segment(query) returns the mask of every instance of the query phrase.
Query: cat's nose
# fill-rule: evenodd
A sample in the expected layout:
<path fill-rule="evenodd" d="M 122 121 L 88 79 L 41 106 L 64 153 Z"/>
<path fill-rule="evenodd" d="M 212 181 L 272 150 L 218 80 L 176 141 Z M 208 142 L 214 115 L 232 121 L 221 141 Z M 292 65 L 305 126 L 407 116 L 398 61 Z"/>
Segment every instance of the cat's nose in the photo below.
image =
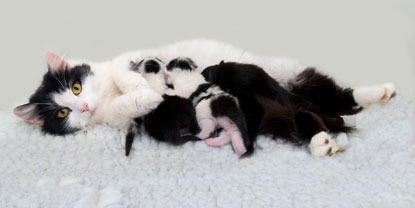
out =
<path fill-rule="evenodd" d="M 80 110 L 81 113 L 86 112 L 90 111 L 89 110 L 88 104 L 86 103 L 85 102 L 82 106 L 82 108 Z"/>

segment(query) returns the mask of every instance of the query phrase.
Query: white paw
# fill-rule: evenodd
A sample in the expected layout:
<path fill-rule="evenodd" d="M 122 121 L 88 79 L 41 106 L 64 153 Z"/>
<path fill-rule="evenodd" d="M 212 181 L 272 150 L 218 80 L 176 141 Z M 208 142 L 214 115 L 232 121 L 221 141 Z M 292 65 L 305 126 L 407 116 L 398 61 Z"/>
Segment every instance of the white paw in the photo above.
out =
<path fill-rule="evenodd" d="M 387 104 L 397 93 L 396 89 L 393 83 L 385 83 L 385 84 L 374 86 L 359 87 L 355 89 L 354 88 L 353 95 L 355 100 L 360 106 L 365 107 L 369 107 L 370 105 L 374 103 Z"/>
<path fill-rule="evenodd" d="M 176 95 L 175 90 L 173 89 L 167 89 L 165 92 L 166 95 L 172 96 Z"/>
<path fill-rule="evenodd" d="M 384 89 L 384 94 L 381 98 L 380 103 L 383 104 L 387 104 L 392 98 L 396 96 L 397 92 L 395 85 L 392 83 L 387 83 L 383 85 L 382 85 Z"/>
<path fill-rule="evenodd" d="M 330 156 L 338 151 L 343 151 L 338 146 L 334 140 L 335 139 L 332 139 L 330 135 L 323 131 L 313 136 L 309 145 L 310 150 L 312 155 L 315 157 L 325 157 Z"/>

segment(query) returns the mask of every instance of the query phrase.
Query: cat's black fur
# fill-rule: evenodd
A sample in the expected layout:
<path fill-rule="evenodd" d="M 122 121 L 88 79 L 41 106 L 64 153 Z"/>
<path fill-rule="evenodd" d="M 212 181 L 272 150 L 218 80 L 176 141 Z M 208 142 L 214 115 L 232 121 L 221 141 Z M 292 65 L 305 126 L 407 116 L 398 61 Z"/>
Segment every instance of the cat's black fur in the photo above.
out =
<path fill-rule="evenodd" d="M 341 115 L 350 115 L 358 112 L 362 109 L 355 102 L 350 88 L 341 88 L 330 78 L 317 72 L 313 69 L 307 69 L 299 75 L 290 85 L 291 92 L 283 88 L 261 68 L 255 65 L 230 62 L 222 63 L 212 66 L 206 68 L 202 73 L 206 80 L 221 87 L 231 94 L 238 98 L 240 106 L 246 117 L 248 124 L 248 132 L 251 138 L 255 139 L 258 134 L 264 134 L 285 139 L 296 144 L 308 144 L 312 136 L 321 131 L 327 131 L 335 133 L 340 132 L 347 132 L 353 129 L 345 125 Z"/>
<path fill-rule="evenodd" d="M 28 105 L 35 104 L 36 108 L 36 112 L 39 116 L 40 119 L 44 121 L 41 127 L 43 131 L 49 133 L 58 135 L 62 135 L 75 132 L 80 129 L 69 128 L 65 125 L 66 119 L 69 117 L 61 118 L 57 117 L 57 112 L 65 106 L 60 106 L 54 101 L 52 97 L 52 93 L 58 93 L 72 87 L 73 83 L 78 82 L 82 83 L 85 77 L 92 74 L 91 70 L 89 65 L 79 65 L 69 69 L 48 70 L 48 72 L 44 76 L 41 84 L 34 94 L 30 97 Z"/>

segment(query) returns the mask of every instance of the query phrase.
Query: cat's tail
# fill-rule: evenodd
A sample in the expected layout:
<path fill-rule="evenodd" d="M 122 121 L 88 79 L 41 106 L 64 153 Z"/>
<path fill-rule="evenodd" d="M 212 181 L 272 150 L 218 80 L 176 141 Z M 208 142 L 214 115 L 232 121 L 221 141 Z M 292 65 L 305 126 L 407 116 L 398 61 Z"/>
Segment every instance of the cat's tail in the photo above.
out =
<path fill-rule="evenodd" d="M 128 157 L 131 150 L 135 136 L 141 133 L 139 131 L 143 121 L 141 118 L 136 118 L 130 125 L 127 132 L 125 143 L 125 153 Z"/>

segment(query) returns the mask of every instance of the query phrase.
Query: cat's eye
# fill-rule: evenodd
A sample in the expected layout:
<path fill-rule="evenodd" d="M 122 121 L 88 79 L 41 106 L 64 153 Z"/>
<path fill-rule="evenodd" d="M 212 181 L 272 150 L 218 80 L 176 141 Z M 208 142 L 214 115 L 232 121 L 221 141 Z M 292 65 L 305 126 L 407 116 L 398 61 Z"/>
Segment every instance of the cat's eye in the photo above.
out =
<path fill-rule="evenodd" d="M 58 117 L 61 118 L 65 118 L 69 113 L 69 109 L 67 108 L 63 108 L 59 110 L 57 114 Z"/>
<path fill-rule="evenodd" d="M 72 90 L 73 94 L 78 95 L 82 92 L 82 86 L 79 82 L 75 82 L 72 86 Z"/>

